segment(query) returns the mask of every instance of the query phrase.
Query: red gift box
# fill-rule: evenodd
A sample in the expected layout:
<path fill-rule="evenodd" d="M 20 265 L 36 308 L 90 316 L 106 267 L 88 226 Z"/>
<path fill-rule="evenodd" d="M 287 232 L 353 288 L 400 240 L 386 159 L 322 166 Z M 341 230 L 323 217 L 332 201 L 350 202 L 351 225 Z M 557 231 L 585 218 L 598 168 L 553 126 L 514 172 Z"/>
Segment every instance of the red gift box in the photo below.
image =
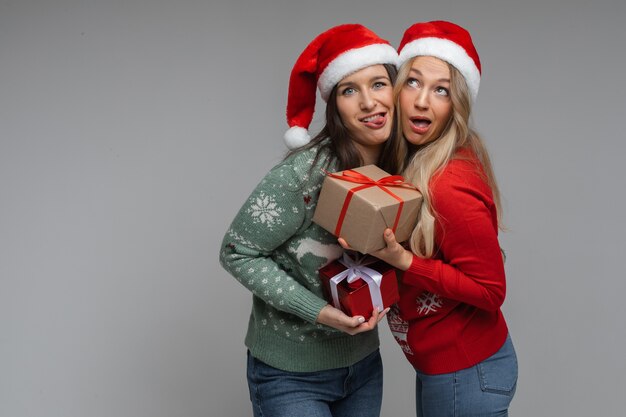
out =
<path fill-rule="evenodd" d="M 356 262 L 345 254 L 343 259 L 334 261 L 319 270 L 319 274 L 328 301 L 336 307 L 340 309 L 350 316 L 363 316 L 366 320 L 370 318 L 375 304 L 379 304 L 380 308 L 385 308 L 395 303 L 399 300 L 398 286 L 395 269 L 391 266 L 382 261 L 369 257 L 364 261 Z M 336 300 L 334 300 L 333 292 L 335 292 Z"/>

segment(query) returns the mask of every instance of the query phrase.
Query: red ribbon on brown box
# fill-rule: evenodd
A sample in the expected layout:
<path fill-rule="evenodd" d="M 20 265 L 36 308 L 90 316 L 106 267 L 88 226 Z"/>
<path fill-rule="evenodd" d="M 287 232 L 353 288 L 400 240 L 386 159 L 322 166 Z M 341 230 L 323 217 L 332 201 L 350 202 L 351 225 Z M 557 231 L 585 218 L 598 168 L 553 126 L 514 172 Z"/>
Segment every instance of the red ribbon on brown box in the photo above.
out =
<path fill-rule="evenodd" d="M 405 182 L 404 178 L 399 175 L 391 175 L 375 180 L 360 173 L 352 170 L 344 170 L 341 175 L 333 173 L 327 173 L 330 177 L 341 180 L 362 184 L 362 185 L 349 190 L 344 201 L 337 223 L 336 227 L 334 232 L 335 236 L 341 236 L 340 232 L 347 212 L 350 201 L 355 193 L 364 189 L 376 186 L 380 188 L 394 198 L 399 202 L 399 206 L 392 229 L 395 233 L 402 211 L 404 203 L 403 199 L 392 192 L 386 187 L 401 187 L 414 189 L 419 191 L 415 186 Z"/>

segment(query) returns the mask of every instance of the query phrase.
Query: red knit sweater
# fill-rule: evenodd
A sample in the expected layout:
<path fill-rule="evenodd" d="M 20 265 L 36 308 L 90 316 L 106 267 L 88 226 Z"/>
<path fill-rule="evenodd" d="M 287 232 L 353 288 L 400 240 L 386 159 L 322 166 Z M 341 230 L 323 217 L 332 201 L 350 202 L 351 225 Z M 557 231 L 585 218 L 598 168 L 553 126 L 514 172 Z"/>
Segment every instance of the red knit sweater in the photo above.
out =
<path fill-rule="evenodd" d="M 424 373 L 433 374 L 449 373 L 470 367 L 487 358 L 499 350 L 506 338 L 508 330 L 500 308 L 505 298 L 505 272 L 498 239 L 497 213 L 491 190 L 485 181 L 478 161 L 470 152 L 460 152 L 464 159 L 453 159 L 430 183 L 432 201 L 437 220 L 435 235 L 436 254 L 431 260 L 414 256 L 411 267 L 403 274 L 398 308 L 391 311 L 388 319 L 393 334 L 413 366 Z"/>

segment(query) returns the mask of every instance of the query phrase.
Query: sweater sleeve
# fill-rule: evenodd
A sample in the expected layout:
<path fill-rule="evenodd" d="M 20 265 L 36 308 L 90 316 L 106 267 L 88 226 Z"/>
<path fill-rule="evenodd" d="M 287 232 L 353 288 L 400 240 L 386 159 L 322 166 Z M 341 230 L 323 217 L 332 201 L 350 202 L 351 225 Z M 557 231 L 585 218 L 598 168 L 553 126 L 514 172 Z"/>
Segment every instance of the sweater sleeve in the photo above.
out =
<path fill-rule="evenodd" d="M 256 296 L 275 308 L 298 316 L 314 324 L 320 311 L 327 303 L 304 286 L 278 265 L 274 257 L 274 250 L 282 245 L 301 229 L 306 219 L 306 211 L 300 186 L 300 177 L 289 164 L 282 164 L 271 170 L 251 194 L 241 208 L 224 236 L 220 253 L 220 263 L 225 269 Z"/>
<path fill-rule="evenodd" d="M 431 185 L 431 192 L 438 222 L 436 230 L 436 242 L 439 252 L 437 258 L 426 259 L 414 256 L 411 266 L 404 274 L 403 282 L 408 285 L 418 286 L 448 298 L 472 305 L 485 310 L 498 310 L 504 301 L 506 288 L 503 260 L 497 236 L 497 215 L 491 192 L 488 186 L 476 171 L 476 166 L 468 161 L 453 160 Z"/>

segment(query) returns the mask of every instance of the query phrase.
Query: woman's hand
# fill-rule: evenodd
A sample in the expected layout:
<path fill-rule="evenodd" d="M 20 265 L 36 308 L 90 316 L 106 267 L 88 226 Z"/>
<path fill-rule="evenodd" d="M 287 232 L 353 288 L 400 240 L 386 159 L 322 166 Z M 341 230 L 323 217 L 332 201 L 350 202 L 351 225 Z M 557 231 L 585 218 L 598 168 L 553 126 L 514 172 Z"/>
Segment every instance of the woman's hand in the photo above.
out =
<path fill-rule="evenodd" d="M 406 249 L 399 243 L 395 240 L 395 235 L 391 229 L 386 228 L 383 236 L 387 246 L 386 247 L 375 252 L 372 252 L 371 255 L 380 259 L 400 270 L 405 271 L 409 268 L 413 260 L 413 253 Z M 343 238 L 339 238 L 338 243 L 345 249 L 349 250 L 351 249 L 347 242 Z"/>
<path fill-rule="evenodd" d="M 389 310 L 389 308 L 387 308 L 381 312 L 376 309 L 374 309 L 372 316 L 369 320 L 365 321 L 364 317 L 358 316 L 350 317 L 340 310 L 330 305 L 326 305 L 320 312 L 317 318 L 317 323 L 323 324 L 349 334 L 352 335 L 368 331 L 373 330 L 384 317 Z"/>

